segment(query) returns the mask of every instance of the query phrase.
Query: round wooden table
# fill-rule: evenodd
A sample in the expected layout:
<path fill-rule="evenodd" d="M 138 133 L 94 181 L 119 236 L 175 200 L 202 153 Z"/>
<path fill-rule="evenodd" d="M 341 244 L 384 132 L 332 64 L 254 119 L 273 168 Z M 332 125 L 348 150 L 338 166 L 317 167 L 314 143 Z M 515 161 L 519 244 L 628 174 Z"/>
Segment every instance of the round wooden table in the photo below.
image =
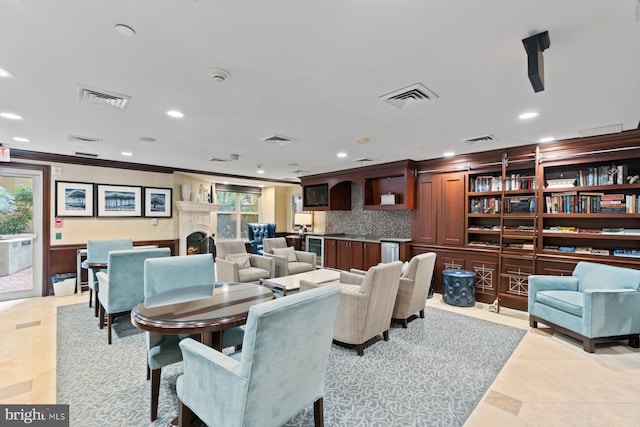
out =
<path fill-rule="evenodd" d="M 222 331 L 245 324 L 248 316 L 249 307 L 275 298 L 269 289 L 256 284 L 246 283 L 216 283 L 215 286 L 210 285 L 196 286 L 174 290 L 157 295 L 137 305 L 131 312 L 131 320 L 134 326 L 146 331 L 164 334 L 200 334 L 202 343 L 220 351 L 222 347 Z"/>

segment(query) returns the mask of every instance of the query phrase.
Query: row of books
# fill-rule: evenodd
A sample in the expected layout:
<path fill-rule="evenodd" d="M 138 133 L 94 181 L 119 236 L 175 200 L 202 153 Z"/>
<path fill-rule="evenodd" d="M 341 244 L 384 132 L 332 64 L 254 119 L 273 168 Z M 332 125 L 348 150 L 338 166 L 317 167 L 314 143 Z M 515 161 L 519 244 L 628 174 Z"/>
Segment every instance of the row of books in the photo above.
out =
<path fill-rule="evenodd" d="M 576 177 L 577 186 L 589 186 L 606 185 L 623 184 L 627 183 L 628 171 L 628 165 L 617 165 L 613 164 L 596 167 L 591 167 L 579 170 Z"/>
<path fill-rule="evenodd" d="M 531 233 L 535 231 L 535 228 L 532 226 L 528 226 L 523 225 L 519 226 L 504 226 L 503 229 L 506 232 L 526 232 Z M 467 228 L 470 231 L 476 231 L 480 230 L 485 231 L 500 231 L 500 225 L 473 225 Z"/>
<path fill-rule="evenodd" d="M 570 226 L 550 226 L 543 229 L 543 233 L 571 233 L 594 234 L 612 234 L 631 235 L 635 235 L 640 236 L 640 229 L 625 228 L 617 227 L 611 227 L 599 229 L 585 228 L 581 228 Z"/>
<path fill-rule="evenodd" d="M 610 256 L 608 255 L 631 257 L 640 257 L 640 249 L 628 249 L 626 248 L 614 249 L 612 254 L 610 250 L 606 249 L 601 249 L 589 247 L 585 247 L 563 246 L 544 246 L 543 251 L 556 252 L 573 253 L 580 254 L 603 255 Z"/>
<path fill-rule="evenodd" d="M 500 213 L 501 209 L 502 202 L 500 198 L 472 198 L 469 203 L 469 213 L 483 214 L 487 214 Z"/>
<path fill-rule="evenodd" d="M 513 174 L 509 177 L 505 177 L 504 187 L 505 191 L 516 190 L 536 189 L 536 180 L 534 176 L 523 176 L 519 174 Z"/>
<path fill-rule="evenodd" d="M 482 176 L 478 176 L 474 179 L 470 180 L 470 186 L 469 191 L 474 192 L 502 191 L 502 178 L 499 176 L 484 175 Z"/>
<path fill-rule="evenodd" d="M 511 197 L 504 200 L 504 213 L 535 213 L 535 197 L 527 197 L 515 198 Z"/>
<path fill-rule="evenodd" d="M 551 214 L 564 213 L 600 213 L 615 214 L 640 213 L 640 195 L 619 193 L 613 194 L 586 192 L 564 192 L 562 193 L 553 193 L 545 198 L 546 212 Z"/>

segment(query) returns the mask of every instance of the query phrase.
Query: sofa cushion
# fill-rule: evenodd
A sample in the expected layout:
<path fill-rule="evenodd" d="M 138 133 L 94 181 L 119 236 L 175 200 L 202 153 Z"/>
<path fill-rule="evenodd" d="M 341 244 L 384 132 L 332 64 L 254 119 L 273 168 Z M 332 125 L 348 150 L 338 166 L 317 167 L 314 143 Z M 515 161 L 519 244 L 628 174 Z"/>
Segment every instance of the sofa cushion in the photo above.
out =
<path fill-rule="evenodd" d="M 631 289 L 636 290 L 640 289 L 640 270 L 588 262 L 579 262 L 573 271 L 573 275 L 579 278 L 579 290 L 583 291 L 587 289 Z"/>
<path fill-rule="evenodd" d="M 240 269 L 239 272 L 239 276 L 240 282 L 258 282 L 262 279 L 267 279 L 271 277 L 269 271 L 260 268 L 254 267 L 248 267 L 250 268 Z"/>
<path fill-rule="evenodd" d="M 289 275 L 301 273 L 314 270 L 314 268 L 312 264 L 303 262 L 289 262 L 288 265 L 288 271 Z"/>
<path fill-rule="evenodd" d="M 243 254 L 227 254 L 225 258 L 226 261 L 232 262 L 238 264 L 239 269 L 243 269 L 251 267 L 250 266 L 250 254 L 245 253 Z"/>
<path fill-rule="evenodd" d="M 556 291 L 550 290 L 548 291 L 541 291 L 536 293 L 536 302 L 542 304 L 552 307 L 561 311 L 569 313 L 582 318 L 583 312 L 583 292 L 567 291 Z"/>
<path fill-rule="evenodd" d="M 273 248 L 273 253 L 274 255 L 283 257 L 288 259 L 288 261 L 293 262 L 297 262 L 297 258 L 295 253 L 295 249 L 292 247 L 287 247 L 285 248 Z"/>

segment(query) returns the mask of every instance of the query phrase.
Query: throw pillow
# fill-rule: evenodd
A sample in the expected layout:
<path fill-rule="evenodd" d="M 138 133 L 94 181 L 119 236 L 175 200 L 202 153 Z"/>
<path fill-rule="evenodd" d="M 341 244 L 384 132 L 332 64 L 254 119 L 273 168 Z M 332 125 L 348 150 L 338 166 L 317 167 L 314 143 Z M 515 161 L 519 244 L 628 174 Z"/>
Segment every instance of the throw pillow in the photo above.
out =
<path fill-rule="evenodd" d="M 239 269 L 249 268 L 250 266 L 250 254 L 246 253 L 241 253 L 243 254 L 227 254 L 225 258 L 226 261 L 229 261 L 238 264 Z"/>
<path fill-rule="evenodd" d="M 273 248 L 273 253 L 274 255 L 283 257 L 288 259 L 288 261 L 294 262 L 298 261 L 295 253 L 295 249 L 292 247 L 287 247 L 285 248 Z"/>

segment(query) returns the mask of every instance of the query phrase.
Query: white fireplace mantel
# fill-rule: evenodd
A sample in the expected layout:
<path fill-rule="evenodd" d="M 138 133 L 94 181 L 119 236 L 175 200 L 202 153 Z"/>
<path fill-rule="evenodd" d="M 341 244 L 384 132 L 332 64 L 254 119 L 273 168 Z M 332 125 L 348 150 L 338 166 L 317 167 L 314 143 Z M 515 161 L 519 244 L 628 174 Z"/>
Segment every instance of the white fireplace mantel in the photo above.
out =
<path fill-rule="evenodd" d="M 186 255 L 186 237 L 193 232 L 201 232 L 209 236 L 213 236 L 216 229 L 217 222 L 214 214 L 218 209 L 222 205 L 187 201 L 177 201 L 176 204 L 179 214 L 179 237 L 180 235 L 179 251 L 180 255 Z"/>

